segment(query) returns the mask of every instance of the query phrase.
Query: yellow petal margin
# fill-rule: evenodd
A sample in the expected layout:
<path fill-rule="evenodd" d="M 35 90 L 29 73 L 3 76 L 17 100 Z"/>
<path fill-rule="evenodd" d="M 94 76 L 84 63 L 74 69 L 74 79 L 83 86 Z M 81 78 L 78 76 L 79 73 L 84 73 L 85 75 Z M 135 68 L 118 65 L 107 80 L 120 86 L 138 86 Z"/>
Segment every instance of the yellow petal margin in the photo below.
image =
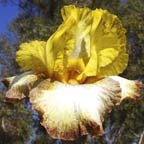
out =
<path fill-rule="evenodd" d="M 98 81 L 98 82 L 91 84 L 81 84 L 83 85 L 76 84 L 74 85 L 61 83 L 56 81 L 52 83 L 48 80 L 43 81 L 35 88 L 31 91 L 29 96 L 32 107 L 42 115 L 42 124 L 50 135 L 54 138 L 68 140 L 73 140 L 78 138 L 84 135 L 91 134 L 92 136 L 96 136 L 103 135 L 104 131 L 103 132 L 102 122 L 103 124 L 105 114 L 111 111 L 114 106 L 120 104 L 121 101 L 126 98 L 130 98 L 134 99 L 138 98 L 140 94 L 140 90 L 142 86 L 142 83 L 125 79 L 117 76 L 112 76 L 114 77 L 109 77 Z"/>
<path fill-rule="evenodd" d="M 73 5 L 64 6 L 61 11 L 63 22 L 59 27 L 55 33 L 49 38 L 47 42 L 34 41 L 29 43 L 25 43 L 20 45 L 20 49 L 16 55 L 16 59 L 20 66 L 25 70 L 31 70 L 37 73 L 43 73 L 49 78 L 63 82 L 67 83 L 73 79 L 79 83 L 84 83 L 85 80 L 90 77 L 102 77 L 106 76 L 117 75 L 123 72 L 127 65 L 128 61 L 128 55 L 126 52 L 126 43 L 125 30 L 122 25 L 118 17 L 110 13 L 106 10 L 99 9 L 93 10 L 86 8 L 79 8 Z"/>

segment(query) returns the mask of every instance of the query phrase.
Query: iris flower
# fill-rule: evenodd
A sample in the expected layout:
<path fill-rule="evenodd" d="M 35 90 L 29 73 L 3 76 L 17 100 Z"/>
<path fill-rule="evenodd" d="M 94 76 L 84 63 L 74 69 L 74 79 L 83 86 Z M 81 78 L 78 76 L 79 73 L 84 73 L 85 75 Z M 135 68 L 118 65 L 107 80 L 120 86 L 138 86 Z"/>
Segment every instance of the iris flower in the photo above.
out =
<path fill-rule="evenodd" d="M 88 8 L 79 8 L 73 5 L 64 6 L 61 11 L 63 21 L 54 34 L 46 41 L 34 41 L 22 43 L 19 50 L 16 53 L 16 60 L 19 65 L 25 72 L 20 75 L 8 78 L 4 78 L 3 82 L 7 85 L 9 89 L 6 94 L 6 100 L 10 102 L 20 100 L 28 96 L 33 108 L 41 114 L 42 120 L 41 124 L 45 127 L 46 131 L 54 138 L 69 140 L 73 140 L 84 135 L 90 134 L 93 136 L 103 135 L 104 131 L 103 132 L 102 122 L 104 121 L 104 117 L 115 105 L 119 105 L 123 99 L 128 98 L 136 99 L 140 96 L 140 91 L 143 85 L 140 81 L 133 81 L 117 76 L 124 71 L 127 66 L 128 60 L 128 55 L 126 49 L 126 40 L 125 31 L 118 17 L 103 9 L 98 9 L 92 10 Z"/>

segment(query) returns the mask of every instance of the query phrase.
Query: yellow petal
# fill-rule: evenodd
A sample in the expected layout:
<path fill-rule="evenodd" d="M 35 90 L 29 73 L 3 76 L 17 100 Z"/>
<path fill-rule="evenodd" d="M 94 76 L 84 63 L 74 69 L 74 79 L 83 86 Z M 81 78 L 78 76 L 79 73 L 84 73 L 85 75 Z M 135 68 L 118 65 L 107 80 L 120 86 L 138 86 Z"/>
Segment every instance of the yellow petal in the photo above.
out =
<path fill-rule="evenodd" d="M 101 67 L 99 73 L 99 75 L 107 76 L 111 76 L 116 75 L 119 73 L 122 73 L 125 68 L 127 67 L 128 61 L 128 54 L 126 54 L 126 53 L 122 51 L 123 52 L 120 52 L 113 62 L 108 65 L 104 67 Z"/>
<path fill-rule="evenodd" d="M 43 73 L 49 78 L 63 82 L 68 82 L 73 79 L 79 82 L 79 83 L 83 83 L 88 77 L 100 77 L 113 75 L 117 75 L 123 72 L 127 65 L 128 57 L 126 51 L 126 45 L 125 30 L 122 25 L 119 19 L 114 15 L 105 10 L 100 9 L 92 10 L 88 8 L 79 8 L 73 5 L 68 6 L 64 6 L 61 11 L 62 15 L 64 21 L 58 28 L 56 32 L 48 39 L 47 43 L 39 41 L 34 41 L 29 43 L 25 43 L 20 46 L 20 50 L 18 51 L 16 59 L 20 66 L 25 70 L 31 70 L 37 73 Z"/>
<path fill-rule="evenodd" d="M 73 140 L 81 136 L 85 135 L 90 134 L 94 136 L 102 135 L 103 133 L 102 123 L 104 119 L 105 114 L 111 111 L 111 108 L 115 105 L 119 104 L 123 99 L 127 98 L 136 98 L 140 91 L 141 84 L 137 85 L 137 82 L 131 81 L 118 77 L 109 77 L 92 84 L 82 84 L 84 85 L 72 84 L 74 85 L 59 83 L 61 82 L 56 82 L 50 83 L 50 81 L 46 80 L 42 82 L 35 88 L 31 91 L 29 96 L 30 98 L 30 102 L 32 103 L 32 107 L 36 110 L 41 114 L 43 119 L 42 124 L 50 135 L 54 138 L 69 140 Z"/>
<path fill-rule="evenodd" d="M 68 18 L 64 20 L 64 21 L 59 27 L 57 31 L 51 36 L 47 43 L 46 49 L 47 51 L 47 57 L 52 59 L 49 59 L 50 63 L 48 63 L 49 67 L 51 70 L 51 74 L 54 79 L 65 82 L 69 81 L 69 79 L 76 79 L 76 75 L 77 77 L 81 71 L 82 72 L 84 68 L 87 57 L 83 57 L 82 58 L 83 53 L 86 56 L 88 51 L 84 48 L 85 49 L 81 50 L 81 44 L 85 45 L 85 43 L 89 41 L 89 39 L 87 35 L 86 35 L 90 29 L 90 20 L 91 18 L 89 9 L 78 9 L 74 6 L 67 6 L 62 9 L 62 13 L 66 13 L 63 11 L 68 11 L 69 16 L 63 16 Z M 89 44 L 86 44 L 86 47 L 89 48 Z"/>
<path fill-rule="evenodd" d="M 79 63 L 80 58 L 82 63 L 83 61 L 82 67 L 77 68 L 77 72 L 78 70 L 77 76 L 72 78 L 77 80 L 81 83 L 83 83 L 87 77 L 92 77 L 96 76 L 100 77 L 113 75 L 117 75 L 123 72 L 127 65 L 128 61 L 128 56 L 126 52 L 126 43 L 125 30 L 117 16 L 114 15 L 109 13 L 108 11 L 100 9 L 92 10 L 85 8 L 78 8 L 74 6 L 70 5 L 72 6 L 65 6 L 62 10 L 62 14 L 64 21 L 68 20 L 73 19 L 74 23 L 75 23 L 67 33 L 72 34 L 75 44 L 69 57 L 68 61 L 71 61 L 71 59 L 76 60 L 74 65 L 79 65 L 76 63 Z"/>
<path fill-rule="evenodd" d="M 23 70 L 32 70 L 33 72 L 40 73 L 45 73 L 43 74 L 47 73 L 47 57 L 45 51 L 46 46 L 46 42 L 42 41 L 40 41 L 34 40 L 36 41 L 32 41 L 28 43 L 23 43 L 20 45 L 20 49 L 16 52 L 16 60 L 20 66 L 21 66 Z"/>
<path fill-rule="evenodd" d="M 68 6 L 64 6 L 61 10 L 61 14 L 64 21 L 68 19 L 71 15 L 75 18 L 76 18 L 77 14 L 77 10 L 75 6 L 74 5 L 70 5 Z"/>
<path fill-rule="evenodd" d="M 104 67 L 113 62 L 116 57 L 118 57 L 119 52 L 116 50 L 112 48 L 107 48 L 105 49 L 100 51 L 99 54 L 99 67 Z"/>
<path fill-rule="evenodd" d="M 65 33 L 70 29 L 73 22 L 69 21 L 66 21 L 65 23 L 61 25 L 58 29 L 50 38 L 47 43 L 46 48 L 46 52 L 47 58 L 49 62 L 47 64 L 48 68 L 50 72 L 50 74 L 49 76 L 53 79 L 59 80 L 61 81 L 65 81 L 67 80 L 67 76 L 68 74 L 66 73 L 67 69 L 66 69 L 68 61 L 68 55 L 71 51 L 73 47 L 74 43 L 73 39 L 71 39 L 71 35 Z"/>
<path fill-rule="evenodd" d="M 114 15 L 109 13 L 108 11 L 100 9 L 97 9 L 92 12 L 93 14 L 93 20 L 92 27 L 90 33 L 91 40 L 90 43 L 91 54 L 89 62 L 88 62 L 84 71 L 79 78 L 80 80 L 82 77 L 97 76 L 102 76 L 117 75 L 123 72 L 127 65 L 128 59 L 128 57 L 126 51 L 126 44 L 125 29 L 123 28 L 121 23 L 119 19 Z"/>

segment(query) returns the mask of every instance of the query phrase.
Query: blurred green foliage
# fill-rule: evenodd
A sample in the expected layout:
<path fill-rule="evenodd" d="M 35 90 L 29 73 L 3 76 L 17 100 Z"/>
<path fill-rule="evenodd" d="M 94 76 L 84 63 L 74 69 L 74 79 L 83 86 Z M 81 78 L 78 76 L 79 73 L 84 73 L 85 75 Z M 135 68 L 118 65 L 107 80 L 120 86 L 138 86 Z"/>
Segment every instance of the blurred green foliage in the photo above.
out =
<path fill-rule="evenodd" d="M 60 23 L 61 23 L 60 10 L 64 5 L 73 4 L 81 7 L 86 6 L 92 8 L 92 9 L 99 8 L 107 9 L 114 14 L 118 15 L 127 31 L 127 48 L 129 55 L 129 64 L 126 70 L 122 75 L 130 79 L 141 79 L 144 83 L 144 1 L 142 0 L 98 0 L 20 0 L 16 1 L 10 1 L 19 6 L 19 12 L 17 17 L 10 23 L 9 28 L 13 35 L 16 40 L 15 43 L 13 39 L 7 36 L 1 35 L 0 38 L 0 75 L 3 76 L 13 75 L 15 73 L 19 70 L 17 66 L 14 61 L 15 52 L 18 47 L 19 43 L 32 40 L 47 40 L 50 35 L 55 31 Z M 25 144 L 29 143 L 38 144 L 52 144 L 56 141 L 49 137 L 43 128 L 39 124 L 39 118 L 33 118 L 34 115 L 32 110 L 27 108 L 21 104 L 11 105 L 13 104 L 6 104 L 4 101 L 4 94 L 5 90 L 3 85 L 1 83 L 0 100 L 0 144 Z M 109 114 L 108 114 L 104 123 L 105 133 L 104 137 L 98 137 L 90 141 L 83 138 L 84 142 L 81 142 L 86 144 L 90 143 L 105 144 L 137 144 L 139 140 L 141 134 L 144 129 L 144 94 L 143 94 L 140 101 L 136 101 L 126 100 Z M 61 142 L 64 144 L 80 144 L 80 143 L 80 140 L 73 142 Z M 6 4 L 11 0 L 2 0 L 1 3 Z"/>
<path fill-rule="evenodd" d="M 16 105 L 5 103 L 4 98 L 4 92 L 2 91 L 0 91 L 0 144 L 20 144 L 24 143 L 29 139 L 30 131 L 30 124 L 32 123 L 31 120 L 31 110 L 27 110 L 24 105 L 20 104 L 14 104 Z"/>

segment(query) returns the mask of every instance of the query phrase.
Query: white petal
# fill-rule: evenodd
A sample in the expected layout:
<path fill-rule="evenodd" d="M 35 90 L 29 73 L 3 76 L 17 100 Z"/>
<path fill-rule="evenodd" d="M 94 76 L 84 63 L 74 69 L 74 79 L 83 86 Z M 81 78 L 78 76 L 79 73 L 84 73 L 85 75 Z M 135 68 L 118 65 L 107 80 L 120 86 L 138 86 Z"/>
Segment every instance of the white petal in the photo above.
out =
<path fill-rule="evenodd" d="M 73 85 L 60 83 L 61 82 L 55 82 L 51 83 L 47 80 L 42 82 L 39 86 L 33 89 L 30 93 L 30 101 L 34 109 L 38 111 L 42 114 L 43 120 L 42 124 L 50 135 L 55 138 L 66 139 L 72 140 L 81 136 L 89 133 L 94 136 L 98 135 L 102 135 L 103 133 L 102 123 L 104 119 L 104 114 L 110 111 L 113 106 L 121 100 L 120 93 L 120 88 L 119 84 L 110 78 L 106 78 L 94 84 Z"/>
<path fill-rule="evenodd" d="M 35 82 L 39 79 L 39 77 L 31 72 L 26 72 L 20 75 L 7 78 L 5 78 L 1 81 L 10 89 L 6 92 L 6 101 L 10 102 L 22 100 L 24 97 L 25 99 L 25 95 L 28 95 L 30 90 Z"/>
<path fill-rule="evenodd" d="M 143 86 L 142 82 L 138 81 L 130 80 L 123 78 L 119 76 L 112 76 L 109 78 L 111 78 L 116 81 L 120 83 L 120 85 L 122 92 L 121 100 L 125 99 L 126 98 L 130 98 L 135 99 L 139 98 L 141 89 L 142 89 L 144 85 Z"/>

